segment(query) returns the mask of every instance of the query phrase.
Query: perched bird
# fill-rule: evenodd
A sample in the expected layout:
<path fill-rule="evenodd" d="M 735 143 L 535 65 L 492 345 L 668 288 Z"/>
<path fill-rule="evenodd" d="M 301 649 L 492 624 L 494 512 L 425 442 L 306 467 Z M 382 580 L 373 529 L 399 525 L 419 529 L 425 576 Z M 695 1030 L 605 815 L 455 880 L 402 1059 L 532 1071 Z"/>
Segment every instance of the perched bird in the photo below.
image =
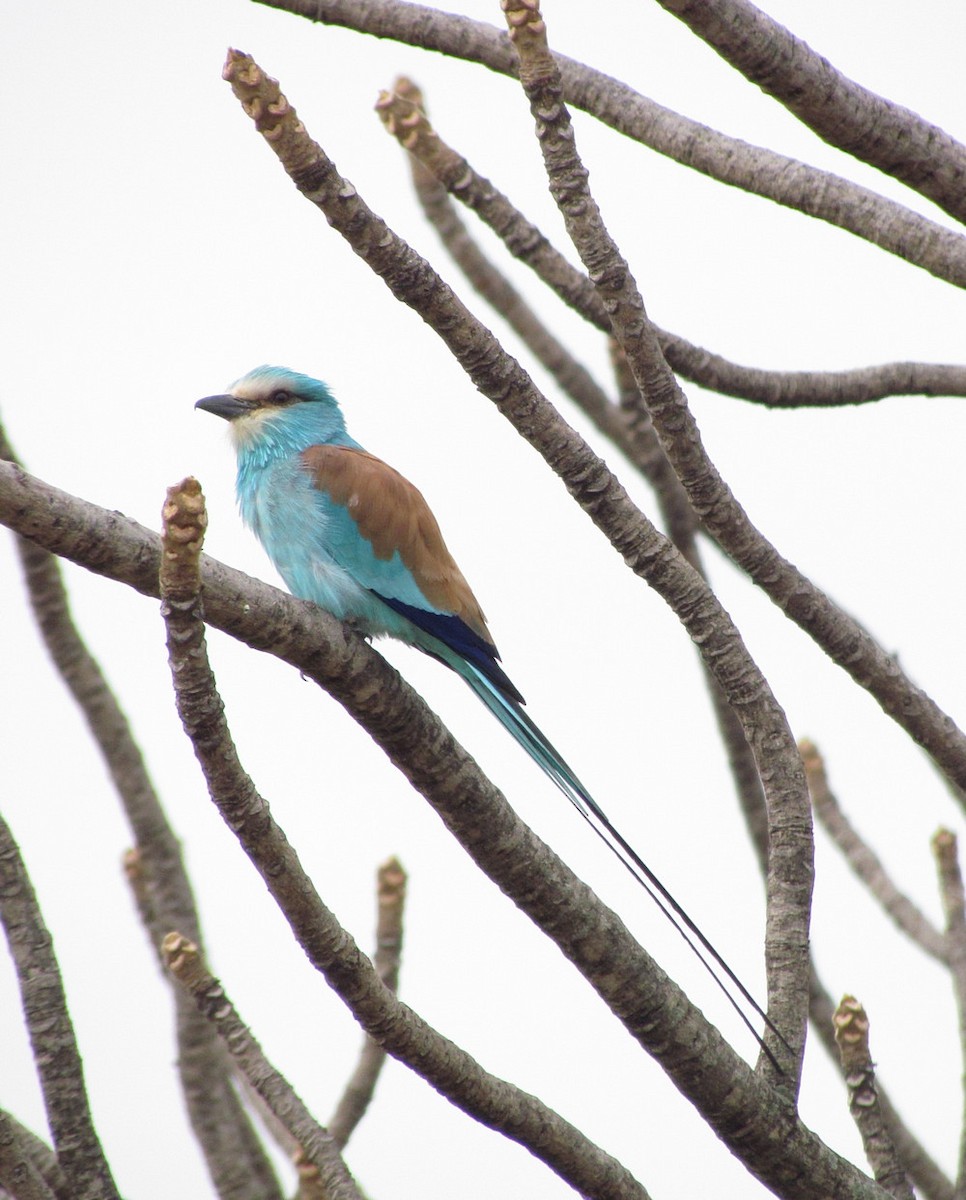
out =
<path fill-rule="evenodd" d="M 730 992 L 686 932 L 690 931 L 761 1017 L 764 1013 L 701 931 L 617 830 L 568 765 L 523 709 L 523 697 L 504 671 L 480 606 L 446 546 L 436 521 L 421 493 L 393 468 L 367 452 L 348 435 L 341 410 L 327 386 L 317 379 L 280 367 L 264 365 L 237 379 L 227 393 L 203 398 L 195 406 L 228 420 L 237 456 L 237 497 L 243 521 L 254 531 L 293 595 L 312 601 L 368 636 L 389 635 L 419 648 L 453 669 L 544 771 L 655 900 L 715 978 L 746 1024 L 750 1024 Z"/>

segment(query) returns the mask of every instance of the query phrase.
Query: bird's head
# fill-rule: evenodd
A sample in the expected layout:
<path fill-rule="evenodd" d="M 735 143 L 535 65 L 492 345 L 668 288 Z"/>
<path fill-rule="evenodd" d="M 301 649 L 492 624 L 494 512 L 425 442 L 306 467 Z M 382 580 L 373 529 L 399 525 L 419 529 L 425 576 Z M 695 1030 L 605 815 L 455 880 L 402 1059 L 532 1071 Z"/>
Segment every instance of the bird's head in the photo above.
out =
<path fill-rule="evenodd" d="M 324 382 L 284 367 L 264 365 L 255 368 L 234 382 L 226 393 L 204 397 L 196 402 L 195 407 L 222 417 L 230 422 L 233 440 L 239 450 L 259 440 L 300 440 L 307 444 L 329 440 L 344 433 L 344 422 L 337 403 Z"/>

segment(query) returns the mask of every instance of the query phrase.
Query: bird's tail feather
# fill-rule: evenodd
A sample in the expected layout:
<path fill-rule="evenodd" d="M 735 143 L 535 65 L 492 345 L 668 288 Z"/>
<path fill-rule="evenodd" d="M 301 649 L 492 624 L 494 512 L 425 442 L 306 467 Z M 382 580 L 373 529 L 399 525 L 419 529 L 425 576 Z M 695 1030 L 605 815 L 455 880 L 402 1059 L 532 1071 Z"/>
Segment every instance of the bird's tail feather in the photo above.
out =
<path fill-rule="evenodd" d="M 478 697 L 554 783 L 629 872 L 644 888 L 701 962 L 774 1064 L 779 1067 L 758 1032 L 719 972 L 723 973 L 757 1015 L 784 1041 L 762 1008 L 709 940 L 660 880 L 615 827 L 566 762 L 519 704 L 501 693 L 490 680 L 469 663 L 459 661 L 455 668 Z"/>

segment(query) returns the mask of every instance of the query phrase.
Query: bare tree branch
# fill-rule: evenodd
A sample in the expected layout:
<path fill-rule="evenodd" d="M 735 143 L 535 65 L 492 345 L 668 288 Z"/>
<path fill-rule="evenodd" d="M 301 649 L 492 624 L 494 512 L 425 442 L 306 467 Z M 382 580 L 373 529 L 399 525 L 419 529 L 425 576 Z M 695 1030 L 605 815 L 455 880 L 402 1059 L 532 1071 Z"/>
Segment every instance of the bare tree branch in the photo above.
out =
<path fill-rule="evenodd" d="M 963 223 L 966 219 L 966 148 L 947 133 L 914 112 L 880 96 L 846 77 L 803 41 L 746 0 L 717 0 L 713 5 L 699 0 L 658 0 L 662 7 L 680 19 L 729 63 L 784 106 L 825 141 L 909 185 Z"/>
<path fill-rule="evenodd" d="M 618 390 L 618 402 L 629 445 L 629 456 L 653 488 L 668 535 L 688 562 L 706 580 L 697 540 L 700 523 L 684 488 L 665 454 L 646 407 L 642 402 L 640 391 L 623 348 L 611 334 L 608 344 Z"/>
<path fill-rule="evenodd" d="M 914 1135 L 899 1115 L 887 1092 L 876 1080 L 876 1089 L 879 1109 L 891 1140 L 906 1172 L 917 1188 L 923 1200 L 954 1200 L 953 1184 Z M 829 1056 L 845 1074 L 835 1035 L 835 1005 L 819 978 L 813 964 L 811 975 L 810 1017 L 812 1025 Z"/>
<path fill-rule="evenodd" d="M 306 1156 L 319 1171 L 327 1200 L 364 1200 L 330 1135 L 315 1121 L 291 1086 L 269 1062 L 249 1030 L 241 1020 L 221 985 L 206 969 L 197 946 L 179 934 L 172 932 L 165 936 L 162 951 L 171 975 L 186 992 L 217 1031 L 236 1064 L 274 1114 L 294 1135 Z"/>
<path fill-rule="evenodd" d="M 654 325 L 663 352 L 674 372 L 706 389 L 765 406 L 778 408 L 833 407 L 862 404 L 897 395 L 966 395 L 966 366 L 908 362 L 891 363 L 840 371 L 774 371 L 740 365 Z M 610 321 L 590 280 L 557 251 L 537 227 L 527 220 L 497 188 L 441 139 L 408 89 L 397 81 L 395 93 L 382 93 L 376 107 L 386 127 L 453 197 L 472 210 L 505 244 L 509 252 L 532 269 L 567 305 L 609 335 Z"/>
<path fill-rule="evenodd" d="M 406 888 L 406 875 L 397 859 L 393 858 L 380 866 L 377 875 L 378 908 L 375 950 L 373 964 L 380 979 L 390 991 L 396 993 L 402 944 L 402 922 Z M 367 1035 L 358 1063 L 328 1124 L 328 1129 L 337 1147 L 343 1149 L 371 1101 L 386 1055 L 384 1048 Z"/>
<path fill-rule="evenodd" d="M 127 863 L 128 878 L 154 951 L 158 953 L 162 936 L 172 928 L 184 929 L 200 944 L 200 925 L 179 842 L 167 820 L 128 721 L 95 658 L 89 652 L 72 619 L 60 566 L 54 556 L 25 538 L 16 539 L 30 602 L 49 654 L 85 718 L 93 739 L 104 759 L 138 847 Z M 274 1172 L 231 1083 L 228 1065 L 215 1034 L 177 988 L 173 992 L 179 1052 L 178 1069 L 190 1119 L 218 1195 L 225 1200 L 283 1200 Z M 15 454 L 0 427 L 0 458 L 16 463 Z"/>
<path fill-rule="evenodd" d="M 737 364 L 655 327 L 668 362 L 678 374 L 708 390 L 771 408 L 786 409 L 851 406 L 873 402 L 892 396 L 966 396 L 966 366 L 923 362 L 895 362 L 837 371 L 773 371 Z"/>
<path fill-rule="evenodd" d="M 946 935 L 948 947 L 948 959 L 957 1006 L 961 1055 L 966 1061 L 966 897 L 957 851 L 957 838 L 948 830 L 942 829 L 937 832 L 932 841 L 938 872 L 940 889 L 946 921 Z M 966 1108 L 964 1111 L 960 1139 L 959 1161 L 956 1184 L 956 1197 L 966 1196 Z"/>
<path fill-rule="evenodd" d="M 7 1112 L 0 1110 L 0 1190 L 7 1193 L 16 1200 L 67 1200 L 66 1182 L 51 1151 L 47 1147 L 43 1147 L 49 1157 L 46 1171 L 38 1162 L 36 1151 L 31 1144 L 39 1141 Z M 59 1176 L 57 1188 L 53 1185 L 52 1176 Z"/>
<path fill-rule="evenodd" d="M 868 1040 L 869 1022 L 864 1009 L 852 996 L 844 996 L 834 1015 L 835 1036 L 848 1089 L 850 1111 L 861 1136 L 865 1152 L 877 1182 L 897 1200 L 915 1200 L 912 1189 L 898 1158 L 879 1107 L 875 1078 L 875 1071 Z"/>
<path fill-rule="evenodd" d="M 6 822 L 0 817 L 0 915 L 19 982 L 22 1004 L 57 1160 L 63 1172 L 72 1197 L 82 1200 L 120 1200 L 93 1124 L 85 1088 L 83 1067 L 68 1010 L 59 968 L 28 874 Z"/>
<path fill-rule="evenodd" d="M 815 744 L 806 739 L 799 743 L 813 805 L 820 823 L 841 851 L 849 865 L 897 927 L 924 951 L 944 964 L 948 961 L 946 938 L 920 909 L 898 888 L 873 850 L 866 844 L 845 815 L 829 786 L 823 760 Z"/>
<path fill-rule="evenodd" d="M 0 1109 L 0 1120 L 6 1133 L 19 1140 L 21 1153 L 25 1154 L 39 1173 L 49 1191 L 59 1200 L 71 1200 L 67 1181 L 53 1151 L 46 1142 L 21 1123 L 8 1112 Z"/>
<path fill-rule="evenodd" d="M 640 407 L 638 390 L 620 348 L 613 343 L 613 353 L 620 394 L 630 396 L 629 409 L 632 437 L 637 436 L 638 461 L 651 464 L 651 470 L 644 464 L 643 469 L 656 491 L 665 521 L 677 545 L 700 571 L 700 557 L 693 542 L 695 517 L 677 476 L 670 469 L 645 410 Z M 763 876 L 767 870 L 767 826 L 763 793 L 755 764 L 740 726 L 730 706 L 719 701 L 720 692 L 712 682 L 712 698 L 742 810 Z M 881 1085 L 876 1082 L 879 1108 L 891 1139 L 908 1171 L 925 1200 L 953 1200 L 953 1186 L 902 1121 Z M 810 1018 L 830 1056 L 841 1066 L 834 1035 L 832 1002 L 822 986 L 813 965 L 810 976 Z M 815 765 L 808 752 L 806 744 L 799 744 L 814 801 L 815 785 L 812 774 Z"/>
<path fill-rule="evenodd" d="M 711 178 L 840 227 L 958 287 L 966 286 L 966 238 L 868 189 L 769 150 L 730 137 L 661 106 L 613 78 L 564 56 L 558 56 L 566 100 L 628 137 Z M 514 76 L 517 67 L 505 34 L 490 25 L 403 0 L 368 0 L 364 6 L 356 0 L 257 0 L 265 5 L 319 22 L 341 26 L 482 64 L 494 72 Z"/>
<path fill-rule="evenodd" d="M 469 233 L 450 200 L 447 188 L 411 153 L 408 157 L 415 192 L 425 215 L 454 261 L 474 288 L 511 327 L 556 381 L 560 387 L 597 426 L 626 450 L 626 440 L 620 415 L 601 386 L 558 338 L 545 325 L 510 282 L 488 259 Z M 422 113 L 423 98 L 418 88 L 406 77 L 395 80 L 393 93 L 382 93 L 377 108 L 385 122 L 387 118 L 386 106 L 403 96 L 413 112 Z"/>
<path fill-rule="evenodd" d="M 94 742 L 102 754 L 137 843 L 143 887 L 151 893 L 150 904 L 169 921 L 199 937 L 196 908 L 184 868 L 178 841 L 169 827 L 131 728 L 96 660 L 88 650 L 73 621 L 60 567 L 54 557 L 29 541 L 18 538 L 17 549 L 21 559 L 30 603 L 47 650 L 86 720 Z M 0 458 L 17 464 L 18 460 L 4 432 L 0 428 Z"/>
<path fill-rule="evenodd" d="M 238 1096 L 230 1058 L 211 1025 L 182 988 L 173 987 L 179 1077 L 190 1122 L 218 1196 L 228 1200 L 282 1200 L 283 1194 L 267 1155 Z M 145 887 L 139 852 L 130 850 L 124 859 L 125 873 L 137 908 L 161 967 L 166 970 L 161 948 L 169 927 L 153 907 L 151 892 Z M 258 1114 L 267 1121 L 271 1114 L 265 1111 Z"/>

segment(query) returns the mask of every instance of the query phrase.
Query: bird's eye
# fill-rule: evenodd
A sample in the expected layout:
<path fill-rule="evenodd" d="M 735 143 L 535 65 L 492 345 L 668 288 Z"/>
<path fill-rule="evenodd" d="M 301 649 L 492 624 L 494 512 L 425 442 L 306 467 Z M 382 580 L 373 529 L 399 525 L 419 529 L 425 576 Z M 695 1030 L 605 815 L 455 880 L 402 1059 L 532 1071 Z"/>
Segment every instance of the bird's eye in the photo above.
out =
<path fill-rule="evenodd" d="M 270 397 L 270 404 L 278 406 L 283 406 L 291 403 L 293 398 L 290 392 L 283 389 L 279 389 L 272 393 Z"/>

